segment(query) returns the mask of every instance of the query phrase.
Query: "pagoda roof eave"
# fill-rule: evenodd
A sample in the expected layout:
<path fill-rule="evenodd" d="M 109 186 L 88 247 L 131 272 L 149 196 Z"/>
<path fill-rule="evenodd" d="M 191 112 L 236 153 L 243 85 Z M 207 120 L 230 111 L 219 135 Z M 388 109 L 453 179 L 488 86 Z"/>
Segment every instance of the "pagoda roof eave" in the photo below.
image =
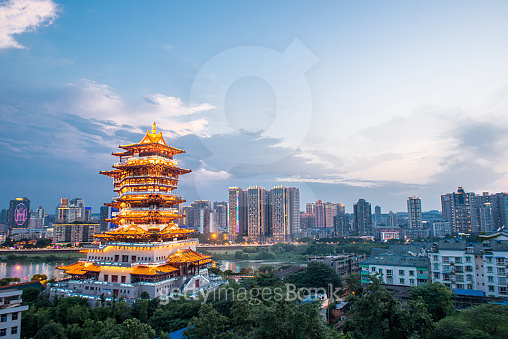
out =
<path fill-rule="evenodd" d="M 158 142 L 153 142 L 149 143 L 139 143 L 124 145 L 120 145 L 119 148 L 129 151 L 134 148 L 144 148 L 148 146 L 153 146 L 160 147 L 164 149 L 170 150 L 172 154 L 181 154 L 186 153 L 186 151 L 170 146 L 165 145 Z M 120 152 L 114 152 L 113 155 L 122 155 L 122 153 Z"/>

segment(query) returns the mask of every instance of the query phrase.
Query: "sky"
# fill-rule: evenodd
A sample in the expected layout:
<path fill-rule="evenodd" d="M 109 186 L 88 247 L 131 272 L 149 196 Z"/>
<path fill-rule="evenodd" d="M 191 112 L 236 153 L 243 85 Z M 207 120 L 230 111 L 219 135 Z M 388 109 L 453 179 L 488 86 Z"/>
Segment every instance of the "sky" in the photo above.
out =
<path fill-rule="evenodd" d="M 0 208 L 7 208 L 11 198 L 30 197 L 33 209 L 42 204 L 50 214 L 62 198 L 82 197 L 95 213 L 101 205 L 114 197 L 112 180 L 98 173 L 113 166 L 118 145 L 139 142 L 155 120 L 168 144 L 188 151 L 177 157 L 180 166 L 193 171 L 180 179 L 178 191 L 189 203 L 198 199 L 226 201 L 228 187 L 273 186 L 280 185 L 300 187 L 301 203 L 319 200 L 343 203 L 349 213 L 359 197 L 381 207 L 383 212 L 406 210 L 407 196 L 421 196 L 423 210 L 440 209 L 440 195 L 455 191 L 459 185 L 474 193 L 508 191 L 508 2 L 504 1 L 255 1 L 185 2 L 0 0 Z"/>

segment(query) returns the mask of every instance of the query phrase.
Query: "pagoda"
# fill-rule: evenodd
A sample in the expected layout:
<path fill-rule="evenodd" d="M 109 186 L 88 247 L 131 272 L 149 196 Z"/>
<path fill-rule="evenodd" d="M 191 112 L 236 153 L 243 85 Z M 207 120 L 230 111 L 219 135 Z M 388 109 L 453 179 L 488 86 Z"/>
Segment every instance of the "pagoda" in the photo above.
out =
<path fill-rule="evenodd" d="M 179 167 L 173 156 L 186 152 L 167 145 L 160 131 L 157 134 L 155 122 L 151 131 L 149 130 L 139 143 L 119 146 L 123 151 L 112 154 L 120 160 L 114 164 L 112 170 L 99 172 L 114 179 L 114 191 L 118 194 L 112 203 L 105 204 L 117 209 L 118 213 L 105 221 L 118 225 L 116 229 L 94 236 L 101 245 L 86 250 L 86 259 L 70 265 L 60 267 L 70 278 L 55 285 L 51 291 L 57 294 L 86 296 L 91 299 L 114 296 L 129 299 L 138 298 L 145 290 L 153 298 L 166 296 L 176 289 L 184 293 L 192 293 L 206 286 L 210 283 L 206 267 L 211 261 L 211 256 L 196 252 L 197 241 L 191 236 L 194 231 L 180 228 L 176 221 L 182 217 L 174 206 L 185 201 L 173 191 L 177 188 L 179 176 L 192 171 Z"/>

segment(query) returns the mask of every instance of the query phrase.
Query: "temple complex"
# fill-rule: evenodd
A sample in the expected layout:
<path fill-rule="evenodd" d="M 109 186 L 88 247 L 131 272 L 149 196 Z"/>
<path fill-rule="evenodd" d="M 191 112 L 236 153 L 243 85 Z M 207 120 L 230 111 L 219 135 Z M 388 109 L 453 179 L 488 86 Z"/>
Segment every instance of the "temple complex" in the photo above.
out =
<path fill-rule="evenodd" d="M 139 298 L 142 292 L 147 291 L 152 298 L 163 297 L 176 290 L 192 294 L 210 285 L 207 266 L 211 261 L 211 256 L 196 252 L 197 239 L 191 237 L 194 231 L 180 228 L 177 222 L 182 216 L 177 214 L 176 205 L 185 201 L 176 192 L 179 176 L 191 170 L 179 168 L 173 157 L 185 151 L 167 145 L 161 132 L 157 133 L 155 122 L 152 131 L 148 131 L 139 143 L 119 146 L 123 151 L 112 154 L 118 158 L 112 170 L 99 172 L 114 179 L 114 191 L 118 194 L 112 203 L 105 204 L 117 208 L 118 212 L 108 221 L 119 226 L 115 229 L 94 236 L 100 245 L 86 250 L 86 259 L 70 265 L 58 267 L 71 277 L 52 286 L 52 293 L 68 296 L 82 296 L 91 299 L 99 299 L 102 294 L 107 298 L 114 296 L 129 299 Z"/>

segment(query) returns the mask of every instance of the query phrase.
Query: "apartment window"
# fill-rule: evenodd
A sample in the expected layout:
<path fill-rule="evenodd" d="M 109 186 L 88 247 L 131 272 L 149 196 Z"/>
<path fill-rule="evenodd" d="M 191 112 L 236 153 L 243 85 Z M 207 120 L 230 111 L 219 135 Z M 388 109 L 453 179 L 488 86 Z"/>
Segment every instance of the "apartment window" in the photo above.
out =
<path fill-rule="evenodd" d="M 400 284 L 404 284 L 404 280 L 405 282 L 404 278 L 403 278 L 398 279 L 400 280 Z"/>
<path fill-rule="evenodd" d="M 499 289 L 499 294 L 507 294 L 507 287 L 503 286 L 500 286 Z"/>
<path fill-rule="evenodd" d="M 19 327 L 15 326 L 11 328 L 11 335 L 16 334 L 17 334 L 18 330 L 18 328 Z"/>
<path fill-rule="evenodd" d="M 466 256 L 466 262 L 471 262 L 471 257 L 470 256 Z"/>
<path fill-rule="evenodd" d="M 393 270 L 387 270 L 387 274 L 388 276 L 392 276 L 393 274 Z"/>
<path fill-rule="evenodd" d="M 444 284 L 447 288 L 451 288 L 451 284 L 449 283 L 444 283 Z"/>
<path fill-rule="evenodd" d="M 452 280 L 451 279 L 449 274 L 443 274 L 443 280 L 448 281 Z"/>
<path fill-rule="evenodd" d="M 1 329 L 0 330 L 0 337 L 6 336 L 7 332 L 7 329 L 5 328 Z"/>
<path fill-rule="evenodd" d="M 502 268 L 497 268 L 497 274 L 505 274 L 505 270 L 506 271 L 504 267 Z"/>
<path fill-rule="evenodd" d="M 13 320 L 13 321 L 18 319 L 18 314 L 20 313 L 16 312 L 14 313 L 12 313 L 11 320 Z"/>
<path fill-rule="evenodd" d="M 460 257 L 455 257 L 455 263 L 462 263 L 462 258 Z"/>
<path fill-rule="evenodd" d="M 486 257 L 485 260 L 486 263 L 491 263 L 492 262 L 492 258 L 490 257 Z"/>
<path fill-rule="evenodd" d="M 386 281 L 387 284 L 393 284 L 393 278 L 387 278 Z"/>
<path fill-rule="evenodd" d="M 126 276 L 121 276 L 121 282 L 124 283 L 126 282 Z"/>
<path fill-rule="evenodd" d="M 488 276 L 488 282 L 494 282 L 494 277 L 492 276 Z"/>
<path fill-rule="evenodd" d="M 410 269 L 409 274 L 410 276 L 414 276 L 414 274 L 415 272 L 411 270 Z"/>
<path fill-rule="evenodd" d="M 473 275 L 469 274 L 467 276 L 467 281 L 473 281 Z"/>
<path fill-rule="evenodd" d="M 456 288 L 460 289 L 464 289 L 464 284 L 456 284 Z"/>
<path fill-rule="evenodd" d="M 109 275 L 105 274 L 104 277 L 104 281 L 107 282 L 109 278 Z"/>
<path fill-rule="evenodd" d="M 7 314 L 2 314 L 1 317 L 1 322 L 7 322 Z"/>
<path fill-rule="evenodd" d="M 434 261 L 438 261 L 439 256 L 437 255 L 433 255 L 433 259 Z"/>
<path fill-rule="evenodd" d="M 495 287 L 491 285 L 488 286 L 488 291 L 491 292 L 495 292 Z"/>
<path fill-rule="evenodd" d="M 400 276 L 404 276 L 405 274 L 404 270 L 399 270 L 399 274 Z"/>
<path fill-rule="evenodd" d="M 115 255 L 114 257 L 114 261 L 117 262 L 119 261 L 119 255 Z"/>
<path fill-rule="evenodd" d="M 442 257 L 442 262 L 445 263 L 449 263 L 449 257 L 445 256 Z"/>
<path fill-rule="evenodd" d="M 498 277 L 498 285 L 506 286 L 507 285 L 506 282 L 506 277 Z"/>
<path fill-rule="evenodd" d="M 383 269 L 379 268 L 378 272 L 382 274 L 383 273 Z"/>
<path fill-rule="evenodd" d="M 110 281 L 114 282 L 118 282 L 118 275 L 112 275 L 112 280 Z"/>
<path fill-rule="evenodd" d="M 438 272 L 434 272 L 433 275 L 435 279 L 439 279 L 440 277 L 440 273 Z"/>
<path fill-rule="evenodd" d="M 127 255 L 122 255 L 122 262 L 128 262 L 129 258 L 129 256 Z"/>
<path fill-rule="evenodd" d="M 473 272 L 473 270 L 472 266 L 466 266 L 465 271 L 468 272 Z"/>
<path fill-rule="evenodd" d="M 496 261 L 497 265 L 503 265 L 504 263 L 504 258 L 496 258 Z"/>
<path fill-rule="evenodd" d="M 414 279 L 409 279 L 410 284 L 413 285 L 414 285 L 415 281 Z"/>
<path fill-rule="evenodd" d="M 372 267 L 371 270 L 373 272 L 376 270 L 375 267 Z"/>

